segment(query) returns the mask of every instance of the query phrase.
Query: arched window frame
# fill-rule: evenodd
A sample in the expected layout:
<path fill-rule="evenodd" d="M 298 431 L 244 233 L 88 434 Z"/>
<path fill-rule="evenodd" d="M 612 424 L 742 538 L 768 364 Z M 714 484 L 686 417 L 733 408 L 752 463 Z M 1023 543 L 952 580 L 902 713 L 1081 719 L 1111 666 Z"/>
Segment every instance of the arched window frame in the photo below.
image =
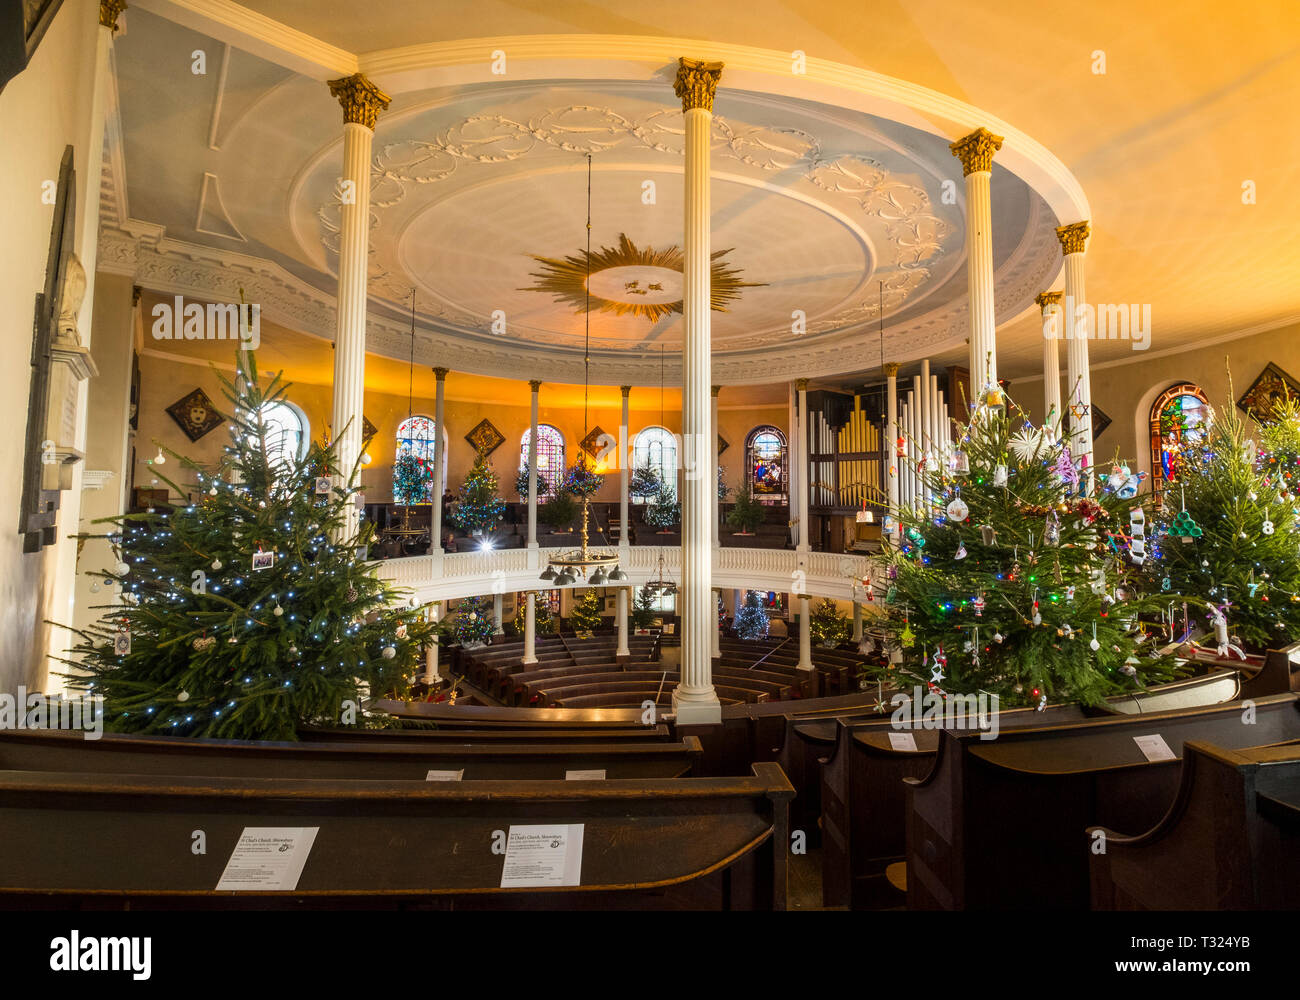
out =
<path fill-rule="evenodd" d="M 394 468 L 397 460 L 406 449 L 424 458 L 426 462 L 431 462 L 434 457 L 435 437 L 418 435 L 416 421 L 427 421 L 428 429 L 437 434 L 439 430 L 433 417 L 416 413 L 400 422 L 395 435 Z M 445 427 L 441 429 L 442 445 L 442 459 L 440 496 L 447 491 L 447 469 L 448 437 Z"/>
<path fill-rule="evenodd" d="M 1208 400 L 1203 390 L 1194 383 L 1180 382 L 1169 387 L 1159 394 L 1153 403 L 1149 413 L 1152 483 L 1153 503 L 1158 508 L 1162 505 L 1164 492 L 1170 484 L 1165 472 L 1164 455 L 1165 434 L 1162 425 L 1164 412 L 1172 402 L 1183 397 L 1195 397 L 1206 409 L 1206 427 L 1209 421 Z"/>
<path fill-rule="evenodd" d="M 781 503 L 786 501 L 788 494 L 788 442 L 785 434 L 777 427 L 770 425 L 762 425 L 752 429 L 747 436 L 745 444 L 746 474 L 756 499 L 766 502 Z M 760 492 L 758 488 L 756 444 L 763 435 L 774 435 L 779 443 L 780 449 L 778 458 L 779 466 L 779 484 L 777 491 Z"/>
<path fill-rule="evenodd" d="M 679 464 L 678 442 L 676 436 L 670 431 L 659 425 L 650 425 L 639 431 L 633 439 L 632 458 L 632 470 L 648 464 L 657 468 L 665 482 L 677 489 L 677 471 Z M 643 504 L 647 502 L 647 497 L 631 497 L 633 504 Z"/>
<path fill-rule="evenodd" d="M 305 413 L 297 404 L 285 399 L 280 399 L 262 406 L 261 411 L 262 420 L 267 429 L 266 438 L 268 449 L 268 461 L 274 466 L 282 457 L 295 464 L 306 455 L 310 442 L 310 423 Z M 282 443 L 282 435 L 277 435 L 271 428 L 282 425 L 297 438 L 291 451 L 287 452 Z M 270 453 L 274 446 L 275 454 Z"/>
<path fill-rule="evenodd" d="M 538 423 L 538 452 L 539 460 L 538 475 L 546 480 L 546 490 L 540 489 L 539 482 L 538 501 L 543 502 L 554 497 L 560 488 L 566 469 L 566 443 L 563 433 L 552 424 Z M 522 472 L 527 466 L 531 433 L 531 427 L 524 431 L 521 437 L 518 471 Z M 527 501 L 525 494 L 522 499 Z"/>

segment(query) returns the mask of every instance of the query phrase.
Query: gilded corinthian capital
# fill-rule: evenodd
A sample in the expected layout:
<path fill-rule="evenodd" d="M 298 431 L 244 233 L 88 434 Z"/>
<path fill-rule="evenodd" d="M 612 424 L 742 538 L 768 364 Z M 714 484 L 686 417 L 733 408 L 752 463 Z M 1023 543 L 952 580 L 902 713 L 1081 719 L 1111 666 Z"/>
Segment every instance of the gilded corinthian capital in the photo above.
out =
<path fill-rule="evenodd" d="M 1000 149 L 1004 138 L 996 135 L 981 127 L 968 135 L 950 144 L 950 150 L 962 163 L 964 177 L 976 172 L 991 170 L 994 153 Z"/>
<path fill-rule="evenodd" d="M 1035 302 L 1040 306 L 1041 311 L 1046 312 L 1049 306 L 1058 305 L 1061 301 L 1063 293 L 1060 291 L 1046 291 L 1038 294 L 1035 298 Z"/>
<path fill-rule="evenodd" d="M 114 32 L 118 31 L 117 17 L 128 7 L 124 0 L 99 0 L 99 25 L 109 28 Z"/>
<path fill-rule="evenodd" d="M 1059 227 L 1058 226 L 1056 233 L 1061 244 L 1063 255 L 1085 252 L 1088 238 L 1090 234 L 1090 228 L 1087 220 Z"/>
<path fill-rule="evenodd" d="M 675 94 L 682 100 L 683 112 L 696 108 L 701 108 L 712 113 L 713 101 L 724 64 L 720 62 L 709 62 L 681 57 L 679 63 L 674 85 Z"/>
<path fill-rule="evenodd" d="M 379 112 L 388 108 L 391 98 L 371 82 L 362 74 L 358 73 L 351 76 L 329 81 L 328 85 L 331 95 L 337 99 L 343 108 L 345 123 L 358 123 L 374 131 Z"/>
<path fill-rule="evenodd" d="M 888 378 L 896 378 L 901 367 L 899 363 L 893 362 L 882 364 L 882 373 Z"/>

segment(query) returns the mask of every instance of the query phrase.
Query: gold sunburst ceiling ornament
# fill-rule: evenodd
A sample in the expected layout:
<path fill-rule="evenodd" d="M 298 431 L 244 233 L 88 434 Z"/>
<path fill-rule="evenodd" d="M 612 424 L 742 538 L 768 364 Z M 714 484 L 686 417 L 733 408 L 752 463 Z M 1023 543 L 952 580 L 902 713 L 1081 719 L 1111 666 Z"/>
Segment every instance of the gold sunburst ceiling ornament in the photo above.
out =
<path fill-rule="evenodd" d="M 536 284 L 520 289 L 552 293 L 558 301 L 568 302 L 580 311 L 586 307 L 590 290 L 590 305 L 603 312 L 642 317 L 654 321 L 683 310 L 683 250 L 675 246 L 657 250 L 651 247 L 638 248 L 625 234 L 620 234 L 618 245 L 559 259 L 532 255 L 544 270 L 529 275 L 538 279 Z M 740 281 L 741 271 L 721 260 L 731 249 L 711 253 L 711 309 L 725 312 L 728 304 L 738 298 L 743 287 L 760 287 L 766 284 Z"/>

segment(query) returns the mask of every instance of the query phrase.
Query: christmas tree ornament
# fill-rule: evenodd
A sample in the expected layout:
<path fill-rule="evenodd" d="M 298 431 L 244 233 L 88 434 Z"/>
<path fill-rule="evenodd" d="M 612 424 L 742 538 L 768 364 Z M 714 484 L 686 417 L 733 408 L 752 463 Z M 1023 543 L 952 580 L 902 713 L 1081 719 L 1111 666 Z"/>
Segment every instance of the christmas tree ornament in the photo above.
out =
<path fill-rule="evenodd" d="M 909 624 L 905 623 L 904 627 L 899 636 L 901 643 L 904 648 L 910 648 L 913 644 L 915 639 L 915 635 Z"/>
<path fill-rule="evenodd" d="M 993 480 L 994 487 L 1003 487 L 1007 486 L 1009 474 L 1007 466 L 1003 464 L 998 464 L 995 469 Z"/>
<path fill-rule="evenodd" d="M 1037 596 L 1038 592 L 1036 588 L 1033 593 L 1032 614 L 1031 621 L 1034 626 L 1038 626 L 1042 624 L 1042 618 L 1040 612 L 1039 602 Z"/>
<path fill-rule="evenodd" d="M 1129 552 L 1130 558 L 1135 565 L 1142 565 L 1146 558 L 1145 541 L 1145 514 L 1143 508 L 1139 506 L 1130 511 L 1130 535 Z"/>
<path fill-rule="evenodd" d="M 354 586 L 349 585 L 345 593 L 345 600 L 348 604 L 356 601 L 358 597 L 358 592 Z"/>
<path fill-rule="evenodd" d="M 1265 520 L 1261 527 L 1263 534 L 1268 535 L 1274 534 L 1275 528 L 1273 522 L 1270 520 Z"/>
<path fill-rule="evenodd" d="M 1095 652 L 1100 649 L 1100 643 L 1097 637 L 1097 627 L 1094 621 L 1092 631 L 1092 638 L 1089 644 L 1089 649 Z"/>
<path fill-rule="evenodd" d="M 976 617 L 982 617 L 985 607 L 985 601 L 982 594 L 978 594 L 975 598 L 972 604 L 973 609 Z"/>
<path fill-rule="evenodd" d="M 208 636 L 202 636 L 194 639 L 192 643 L 192 648 L 196 651 L 201 652 L 211 648 L 215 645 L 216 641 L 214 637 Z"/>
<path fill-rule="evenodd" d="M 968 553 L 963 543 L 959 543 L 958 548 L 954 555 L 954 560 L 961 560 L 967 557 Z"/>
<path fill-rule="evenodd" d="M 998 631 L 993 634 L 993 639 L 995 643 L 1001 644 L 1004 642 L 1004 638 L 1003 634 Z"/>
<path fill-rule="evenodd" d="M 279 617 L 283 616 L 283 608 L 277 603 L 274 607 L 272 612 L 274 616 Z"/>
<path fill-rule="evenodd" d="M 131 650 L 131 634 L 129 629 L 124 625 L 120 625 L 114 637 L 113 648 L 114 654 L 118 656 L 125 656 L 130 654 Z"/>
<path fill-rule="evenodd" d="M 957 475 L 964 476 L 969 474 L 970 470 L 970 464 L 969 457 L 966 452 L 959 450 L 954 453 L 952 463 L 952 471 Z M 963 518 L 955 518 L 960 521 Z"/>
<path fill-rule="evenodd" d="M 381 650 L 381 654 L 384 659 L 394 659 L 396 655 L 396 649 L 392 646 L 386 646 Z"/>
<path fill-rule="evenodd" d="M 176 700 L 181 703 L 188 701 L 190 696 L 188 691 L 183 690 L 178 692 L 176 696 Z"/>
<path fill-rule="evenodd" d="M 211 568 L 213 571 L 217 571 L 221 570 L 223 565 L 220 559 L 214 559 L 211 564 Z"/>
<path fill-rule="evenodd" d="M 991 525 L 985 524 L 979 527 L 982 544 L 986 546 L 994 546 L 996 539 L 996 531 Z"/>
<path fill-rule="evenodd" d="M 959 522 L 965 520 L 969 515 L 969 507 L 959 496 L 950 502 L 946 509 L 947 515 L 951 520 Z"/>
<path fill-rule="evenodd" d="M 1043 539 L 1044 544 L 1048 546 L 1055 547 L 1059 546 L 1060 542 L 1060 522 L 1056 512 L 1052 512 L 1049 516 L 1045 527 Z"/>
<path fill-rule="evenodd" d="M 1075 600 L 1076 587 L 1070 584 L 1066 589 L 1066 599 L 1071 602 Z"/>
<path fill-rule="evenodd" d="M 130 568 L 126 562 L 121 561 L 117 563 L 114 572 L 119 577 L 125 577 L 129 572 Z"/>
<path fill-rule="evenodd" d="M 947 666 L 947 659 L 944 654 L 942 646 L 938 646 L 933 661 L 933 665 L 930 684 L 939 684 L 946 676 L 943 672 L 943 668 Z"/>

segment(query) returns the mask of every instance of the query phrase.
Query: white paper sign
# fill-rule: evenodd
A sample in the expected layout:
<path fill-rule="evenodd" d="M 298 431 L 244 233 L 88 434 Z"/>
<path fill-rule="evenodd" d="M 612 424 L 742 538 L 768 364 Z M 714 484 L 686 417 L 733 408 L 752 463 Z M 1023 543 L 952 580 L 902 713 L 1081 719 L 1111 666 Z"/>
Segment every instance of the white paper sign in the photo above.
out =
<path fill-rule="evenodd" d="M 914 751 L 918 750 L 914 734 L 909 732 L 900 733 L 894 732 L 888 734 L 892 750 Z"/>
<path fill-rule="evenodd" d="M 1154 735 L 1136 736 L 1134 740 L 1149 762 L 1155 762 L 1169 760 L 1175 760 L 1176 756 L 1159 733 Z"/>
<path fill-rule="evenodd" d="M 216 891 L 234 891 L 259 889 L 293 891 L 296 887 L 320 827 L 303 828 L 245 828 L 216 887 Z"/>
<path fill-rule="evenodd" d="M 566 770 L 566 780 L 606 780 L 606 769 L 591 769 L 589 770 Z"/>
<path fill-rule="evenodd" d="M 426 777 L 426 781 L 462 781 L 464 772 L 462 768 L 461 770 L 428 770 Z"/>
<path fill-rule="evenodd" d="M 580 884 L 584 824 L 565 825 L 538 825 L 510 826 L 501 881 L 501 888 L 520 887 L 571 886 Z"/>

